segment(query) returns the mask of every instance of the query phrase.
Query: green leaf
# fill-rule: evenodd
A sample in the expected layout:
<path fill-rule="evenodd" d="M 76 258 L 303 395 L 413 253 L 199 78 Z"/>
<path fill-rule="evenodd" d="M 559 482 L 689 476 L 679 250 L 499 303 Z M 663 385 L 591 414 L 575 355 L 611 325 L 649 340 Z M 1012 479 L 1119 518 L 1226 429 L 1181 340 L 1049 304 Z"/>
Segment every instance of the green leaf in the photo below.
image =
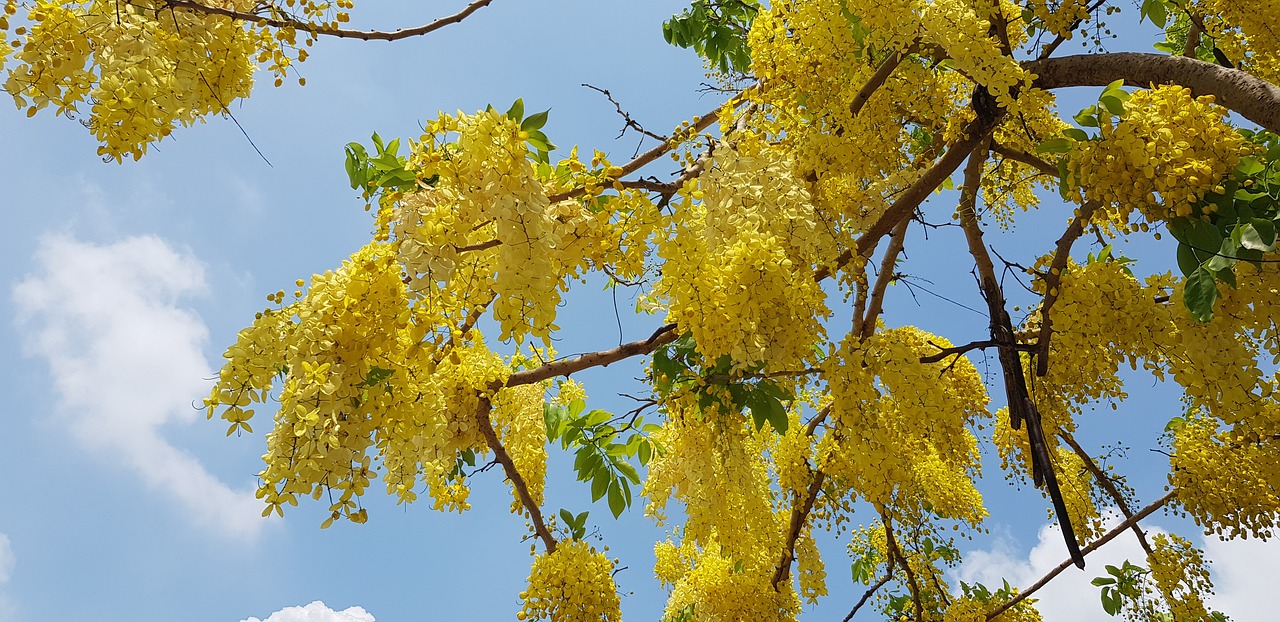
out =
<path fill-rule="evenodd" d="M 1105 94 L 1100 97 L 1099 101 L 1108 111 L 1117 116 L 1124 114 L 1124 102 L 1118 97 L 1109 94 Z"/>
<path fill-rule="evenodd" d="M 614 466 L 628 479 L 633 483 L 640 484 L 641 480 L 635 468 L 627 462 L 623 460 L 614 461 Z"/>
<path fill-rule="evenodd" d="M 1097 577 L 1091 580 L 1092 585 L 1097 586 L 1110 585 L 1115 583 L 1115 579 L 1110 577 Z"/>
<path fill-rule="evenodd" d="M 611 479 L 606 471 L 598 471 L 592 480 L 591 491 L 592 502 L 597 501 L 607 493 Z"/>
<path fill-rule="evenodd" d="M 504 115 L 518 123 L 520 123 L 524 117 L 524 103 L 522 99 L 518 97 Z"/>
<path fill-rule="evenodd" d="M 1255 218 L 1243 226 L 1240 238 L 1241 245 L 1245 248 L 1267 252 L 1276 250 L 1276 232 L 1275 225 L 1269 220 Z"/>
<path fill-rule="evenodd" d="M 559 511 L 559 515 L 566 525 L 571 528 L 574 526 L 574 517 L 567 509 L 561 508 Z"/>
<path fill-rule="evenodd" d="M 646 466 L 652 457 L 652 445 L 646 440 L 638 445 L 638 458 L 641 465 Z"/>
<path fill-rule="evenodd" d="M 363 384 L 368 387 L 373 387 L 383 383 L 393 374 L 393 370 L 381 368 L 376 366 L 371 366 Z"/>
<path fill-rule="evenodd" d="M 1100 125 L 1096 115 L 1098 111 L 1096 106 L 1090 106 L 1083 109 L 1074 115 L 1073 119 L 1080 125 L 1088 127 L 1099 127 Z"/>
<path fill-rule="evenodd" d="M 1217 284 L 1213 274 L 1201 266 L 1186 279 L 1184 286 L 1184 303 L 1194 318 L 1201 322 L 1208 322 L 1212 317 L 1212 309 L 1218 295 Z"/>
<path fill-rule="evenodd" d="M 1067 153 L 1071 151 L 1073 144 L 1071 140 L 1067 138 L 1053 138 L 1040 143 L 1036 148 L 1037 153 Z"/>
<path fill-rule="evenodd" d="M 1089 134 L 1078 128 L 1065 128 L 1062 133 L 1067 137 L 1078 142 L 1082 142 L 1090 140 Z"/>
<path fill-rule="evenodd" d="M 615 518 L 619 518 L 621 514 L 626 508 L 626 502 L 621 488 L 616 481 L 611 481 L 608 486 L 608 505 Z"/>
<path fill-rule="evenodd" d="M 567 410 L 562 406 L 554 405 L 544 402 L 544 420 L 548 441 L 554 441 L 560 436 L 564 421 L 567 416 Z"/>
<path fill-rule="evenodd" d="M 522 121 L 520 126 L 520 130 L 532 133 L 533 131 L 541 129 L 547 121 L 549 113 L 549 108 L 548 110 L 530 115 L 530 116 Z"/>

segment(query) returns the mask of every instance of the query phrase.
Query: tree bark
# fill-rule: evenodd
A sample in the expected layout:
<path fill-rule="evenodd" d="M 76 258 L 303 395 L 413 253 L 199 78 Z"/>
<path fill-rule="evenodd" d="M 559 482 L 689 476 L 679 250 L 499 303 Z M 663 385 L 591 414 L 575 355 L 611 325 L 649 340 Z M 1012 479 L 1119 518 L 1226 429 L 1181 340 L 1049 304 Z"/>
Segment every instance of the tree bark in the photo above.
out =
<path fill-rule="evenodd" d="M 1034 85 L 1046 89 L 1080 86 L 1104 86 L 1122 78 L 1126 85 L 1145 88 L 1155 84 L 1176 84 L 1190 88 L 1194 95 L 1213 95 L 1218 103 L 1269 130 L 1280 133 L 1280 87 L 1241 71 L 1181 56 L 1128 52 L 1104 54 L 1067 56 L 1026 62 L 1022 66 L 1037 76 Z"/>

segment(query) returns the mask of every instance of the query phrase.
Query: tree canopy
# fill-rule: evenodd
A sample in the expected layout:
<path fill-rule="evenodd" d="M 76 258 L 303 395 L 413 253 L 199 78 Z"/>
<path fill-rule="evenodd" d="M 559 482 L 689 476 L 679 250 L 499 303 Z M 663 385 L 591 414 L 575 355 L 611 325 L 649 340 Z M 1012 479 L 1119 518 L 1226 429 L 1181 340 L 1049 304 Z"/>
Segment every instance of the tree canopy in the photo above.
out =
<path fill-rule="evenodd" d="M 511 511 L 527 520 L 535 554 L 518 619 L 619 620 L 618 564 L 587 528 L 600 514 L 560 508 L 546 496 L 548 450 L 570 452 L 579 481 L 615 515 L 638 510 L 669 526 L 669 538 L 656 544 L 655 578 L 669 588 L 665 620 L 792 620 L 819 598 L 847 600 L 851 618 L 865 608 L 908 620 L 1035 620 L 1034 591 L 1124 532 L 1134 533 L 1148 556 L 1097 578 L 1104 610 L 1138 619 L 1222 619 L 1204 603 L 1212 589 L 1204 555 L 1182 534 L 1147 534 L 1143 521 L 1160 510 L 1184 513 L 1208 534 L 1270 538 L 1280 511 L 1280 348 L 1277 225 L 1280 215 L 1280 4 L 1267 0 L 820 0 L 696 0 L 660 27 L 667 41 L 703 56 L 719 104 L 663 134 L 644 127 L 615 102 L 627 128 L 651 137 L 654 146 L 623 162 L 598 149 L 560 149 L 545 131 L 550 112 L 526 110 L 523 101 L 425 119 L 421 135 L 346 144 L 346 176 L 373 219 L 371 240 L 346 260 L 277 292 L 231 347 L 205 407 L 234 433 L 251 433 L 270 409 L 258 494 L 266 515 L 303 502 L 328 503 L 331 522 L 369 520 L 360 498 L 374 485 L 406 504 L 425 494 L 440 511 L 465 512 L 477 472 L 499 467 L 511 487 Z M 250 96 L 259 70 L 284 85 L 318 37 L 396 40 L 454 27 L 493 2 L 478 0 L 432 23 L 387 32 L 348 29 L 351 0 L 95 0 L 83 2 L 6 0 L 0 27 L 5 90 L 29 117 L 47 112 L 80 119 L 107 161 L 139 160 L 157 142 Z M 989 516 L 978 486 L 985 443 L 1004 477 L 1040 488 L 1064 535 L 1063 564 L 1035 585 L 983 586 L 952 582 L 945 573 L 962 560 L 956 540 L 982 532 Z M 648 338 L 581 354 L 557 354 L 557 310 L 572 285 L 591 277 L 637 293 L 637 312 L 661 323 Z M 888 288 L 929 270 L 928 262 L 964 263 L 985 306 L 986 330 L 944 337 L 886 314 Z M 1160 419 L 1165 433 L 1149 440 L 1169 457 L 1166 490 L 1140 490 L 1076 438 L 1086 412 L 1106 403 Z M 645 391 L 626 414 L 594 409 L 576 373 L 634 358 L 646 360 Z M 1122 365 L 1158 378 L 1182 396 L 1181 413 L 1146 413 L 1128 404 Z M 1004 258 L 983 237 L 1015 230 L 1019 223 L 1052 224 L 1054 242 L 1020 257 Z M 1142 25 L 1164 32 L 1152 53 L 1107 51 L 1109 30 Z M 1127 248 L 1145 239 L 1179 271 L 1140 275 Z M 963 238 L 963 258 L 926 254 L 944 226 Z M 818 541 L 838 541 L 852 558 L 852 580 L 824 569 L 833 552 Z M 1091 103 L 1080 110 L 1058 108 L 1060 92 L 1087 86 Z M 983 373 L 970 357 L 993 352 L 995 372 Z M 1061 54 L 1065 42 L 1082 39 L 1086 53 Z M 1085 235 L 1098 243 L 1082 258 Z"/>

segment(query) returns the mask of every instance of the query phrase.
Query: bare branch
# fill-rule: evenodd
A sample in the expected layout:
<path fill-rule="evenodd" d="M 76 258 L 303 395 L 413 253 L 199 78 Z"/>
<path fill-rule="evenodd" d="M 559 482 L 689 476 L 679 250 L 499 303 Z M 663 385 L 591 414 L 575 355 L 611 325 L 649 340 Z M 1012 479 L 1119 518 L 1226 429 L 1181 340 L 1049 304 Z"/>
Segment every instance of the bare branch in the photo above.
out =
<path fill-rule="evenodd" d="M 1025 420 L 1030 448 L 1033 481 L 1037 487 L 1043 487 L 1051 498 L 1068 549 L 1077 565 L 1083 568 L 1084 564 L 1056 476 L 1038 411 L 1030 396 L 1003 294 L 989 254 L 983 242 L 983 233 L 976 216 L 976 203 L 983 163 L 987 156 L 987 141 L 975 147 L 966 168 L 958 214 L 979 278 L 981 290 L 988 305 L 992 340 L 998 344 L 998 356 L 1003 374 L 1011 425 L 1016 431 Z"/>
<path fill-rule="evenodd" d="M 566 376 L 594 367 L 606 366 L 633 356 L 647 354 L 668 343 L 674 341 L 678 336 L 675 324 L 669 324 L 660 328 L 649 338 L 643 341 L 630 342 L 609 350 L 600 351 L 547 363 L 537 368 L 517 372 L 512 374 L 505 383 L 501 383 L 491 388 L 510 387 L 535 383 L 559 376 Z"/>
<path fill-rule="evenodd" d="M 1064 431 L 1060 431 L 1059 435 L 1083 462 L 1099 484 L 1105 490 L 1122 513 L 1125 518 L 1130 518 L 1133 514 L 1126 500 L 1110 477 L 1104 472 L 1092 458 L 1077 442 L 1072 435 Z M 1138 524 L 1134 522 L 1132 529 L 1144 551 L 1150 556 L 1153 552 L 1144 532 Z"/>
<path fill-rule="evenodd" d="M 617 138 L 622 138 L 625 134 L 626 129 L 630 128 L 646 136 L 662 142 L 667 142 L 669 137 L 661 136 L 647 130 L 638 122 L 633 119 L 630 114 L 623 109 L 618 101 L 614 99 L 610 91 L 587 83 L 582 83 L 581 86 L 598 92 L 605 96 L 610 103 L 614 104 L 618 114 L 623 117 L 624 123 L 624 127 Z"/>
<path fill-rule="evenodd" d="M 449 25 L 459 23 L 481 8 L 488 6 L 494 0 L 475 0 L 458 12 L 421 26 L 391 31 L 369 31 L 345 29 L 337 29 L 290 18 L 277 18 L 259 14 L 212 6 L 191 0 L 164 0 L 164 7 L 188 10 L 193 12 L 224 16 L 235 20 L 249 22 L 279 28 L 290 28 L 319 35 L 366 40 L 376 40 L 393 41 L 427 34 Z"/>
<path fill-rule="evenodd" d="M 476 416 L 476 420 L 480 431 L 490 449 L 494 451 L 496 459 L 500 462 L 518 497 L 529 515 L 536 534 L 543 541 L 547 553 L 555 553 L 557 542 L 547 528 L 539 507 L 531 497 L 526 482 L 514 464 L 512 459 L 498 438 L 490 419 L 492 405 L 488 397 L 481 396 Z"/>
<path fill-rule="evenodd" d="M 1084 547 L 1081 551 L 1081 555 L 1087 555 L 1101 547 L 1151 514 L 1174 498 L 1176 492 L 1170 491 L 1162 497 L 1137 513 L 1123 521 L 1096 541 Z M 1072 565 L 1073 561 L 1068 558 L 1051 570 L 1034 584 L 1010 600 L 986 615 L 986 620 L 992 620 L 1023 600 L 1029 597 L 1047 584 L 1059 574 Z"/>
<path fill-rule="evenodd" d="M 894 278 L 897 259 L 903 248 L 908 226 L 912 220 L 904 218 L 896 225 L 891 234 L 890 241 L 882 261 L 879 273 L 873 287 L 868 307 L 864 316 L 860 316 L 860 337 L 865 340 L 874 332 L 876 321 L 882 311 L 885 294 L 888 285 Z"/>

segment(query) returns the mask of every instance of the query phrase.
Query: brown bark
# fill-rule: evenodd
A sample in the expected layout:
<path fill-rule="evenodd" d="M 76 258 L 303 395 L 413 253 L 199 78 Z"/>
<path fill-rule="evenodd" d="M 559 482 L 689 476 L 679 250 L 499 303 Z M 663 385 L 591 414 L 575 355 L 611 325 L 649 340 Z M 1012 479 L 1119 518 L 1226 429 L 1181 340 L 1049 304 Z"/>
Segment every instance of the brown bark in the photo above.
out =
<path fill-rule="evenodd" d="M 1037 76 L 1033 84 L 1041 88 L 1050 89 L 1080 86 L 1105 86 L 1122 78 L 1126 85 L 1145 88 L 1155 84 L 1176 84 L 1190 88 L 1194 95 L 1213 95 L 1218 103 L 1269 130 L 1280 132 L 1280 87 L 1241 71 L 1181 56 L 1127 52 L 1091 55 L 1077 55 L 1024 62 L 1023 67 Z"/>

